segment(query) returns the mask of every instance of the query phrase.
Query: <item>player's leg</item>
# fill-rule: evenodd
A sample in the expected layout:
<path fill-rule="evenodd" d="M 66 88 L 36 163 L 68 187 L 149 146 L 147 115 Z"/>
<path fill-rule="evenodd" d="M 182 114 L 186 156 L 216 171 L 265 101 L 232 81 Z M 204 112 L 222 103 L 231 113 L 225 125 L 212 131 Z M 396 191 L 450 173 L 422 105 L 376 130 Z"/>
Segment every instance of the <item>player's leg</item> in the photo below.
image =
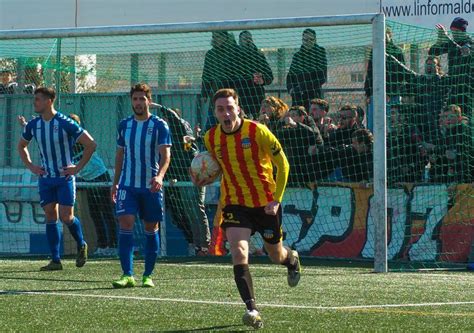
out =
<path fill-rule="evenodd" d="M 294 287 L 298 284 L 300 279 L 301 267 L 298 252 L 287 247 L 283 246 L 282 242 L 280 240 L 278 243 L 274 244 L 264 241 L 264 247 L 273 263 L 284 265 L 283 266 L 287 267 L 288 273 L 287 281 L 290 287 Z"/>
<path fill-rule="evenodd" d="M 139 208 L 140 217 L 145 223 L 145 268 L 142 279 L 143 287 L 154 287 L 154 284 L 151 278 L 151 276 L 155 267 L 159 246 L 159 234 L 158 236 L 159 222 L 163 221 L 162 198 L 162 192 L 152 193 L 147 191 L 140 195 Z"/>
<path fill-rule="evenodd" d="M 252 278 L 249 270 L 248 259 L 249 247 L 248 243 L 252 232 L 250 228 L 238 227 L 226 227 L 225 231 L 228 242 L 229 242 L 233 265 L 234 279 L 241 298 L 245 304 L 247 309 L 243 317 L 243 321 L 245 325 L 257 328 L 263 327 L 263 323 L 260 315 L 257 309 L 255 299 L 255 295 Z M 224 224 L 226 220 L 226 215 L 224 215 Z"/>
<path fill-rule="evenodd" d="M 143 287 L 153 287 L 155 286 L 151 278 L 155 265 L 158 254 L 159 244 L 159 235 L 158 237 L 159 223 L 157 222 L 153 222 L 145 221 L 145 267 L 142 280 Z"/>
<path fill-rule="evenodd" d="M 119 235 L 119 247 L 118 252 L 120 260 L 122 271 L 122 277 L 112 283 L 114 288 L 125 288 L 134 287 L 136 283 L 133 276 L 134 273 L 133 268 L 133 249 L 134 245 L 133 232 L 133 228 L 135 221 L 135 215 L 126 214 L 118 216 L 119 228 L 120 228 Z"/>
<path fill-rule="evenodd" d="M 87 244 L 84 239 L 81 223 L 78 218 L 74 216 L 74 206 L 76 195 L 75 179 L 71 178 L 72 179 L 62 179 L 57 187 L 57 192 L 59 207 L 59 218 L 68 228 L 72 236 L 75 240 L 77 244 L 77 248 L 76 267 L 83 267 L 87 260 Z"/>
<path fill-rule="evenodd" d="M 39 187 L 40 203 L 44 211 L 46 220 L 46 235 L 51 254 L 52 259 L 48 265 L 41 267 L 42 272 L 43 271 L 62 270 L 62 265 L 60 259 L 60 244 L 61 236 L 58 221 L 57 196 L 54 187 L 52 184 L 50 179 L 44 178 L 40 178 L 38 183 Z"/>
<path fill-rule="evenodd" d="M 191 226 L 195 251 L 196 255 L 207 255 L 210 243 L 210 237 L 209 222 L 205 210 L 204 200 L 205 196 L 205 188 L 194 186 L 191 188 L 183 187 L 179 188 L 183 204 L 187 203 L 187 209 L 185 211 L 187 218 L 190 222 Z"/>
<path fill-rule="evenodd" d="M 46 223 L 46 233 L 47 239 L 51 254 L 51 261 L 45 266 L 41 267 L 40 271 L 48 271 L 61 270 L 63 269 L 60 258 L 60 247 L 61 235 L 59 226 L 58 221 L 58 214 L 57 203 L 53 202 L 47 204 L 42 207 L 45 213 Z"/>
<path fill-rule="evenodd" d="M 116 210 L 119 226 L 119 231 L 118 250 L 121 266 L 123 273 L 122 277 L 112 283 L 114 288 L 125 288 L 134 287 L 136 283 L 133 277 L 133 248 L 134 244 L 133 233 L 133 228 L 135 221 L 135 217 L 138 211 L 138 206 L 137 197 L 135 191 L 132 189 L 119 188 L 117 192 Z"/>
<path fill-rule="evenodd" d="M 88 248 L 87 244 L 84 239 L 82 228 L 81 224 L 78 218 L 74 216 L 74 210 L 73 206 L 59 205 L 59 213 L 60 219 L 68 228 L 72 236 L 76 240 L 77 246 L 76 267 L 83 267 L 87 261 L 88 257 Z"/>
<path fill-rule="evenodd" d="M 298 252 L 287 247 L 284 247 L 282 243 L 283 235 L 281 224 L 282 218 L 282 209 L 280 207 L 276 215 L 270 215 L 266 214 L 263 208 L 255 208 L 255 212 L 258 232 L 261 234 L 264 241 L 264 247 L 273 263 L 284 265 L 283 266 L 287 267 L 288 275 L 287 279 L 290 287 L 294 287 L 299 283 L 301 268 Z"/>

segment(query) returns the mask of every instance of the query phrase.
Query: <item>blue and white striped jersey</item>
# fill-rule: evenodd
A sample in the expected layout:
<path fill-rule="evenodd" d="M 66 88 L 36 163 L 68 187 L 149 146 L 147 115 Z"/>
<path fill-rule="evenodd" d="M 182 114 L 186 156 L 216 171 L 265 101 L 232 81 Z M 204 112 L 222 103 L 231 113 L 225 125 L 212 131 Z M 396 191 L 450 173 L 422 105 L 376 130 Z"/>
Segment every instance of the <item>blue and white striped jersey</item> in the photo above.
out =
<path fill-rule="evenodd" d="M 117 142 L 118 146 L 124 148 L 124 158 L 119 182 L 119 186 L 145 189 L 150 187 L 149 183 L 151 178 L 157 175 L 159 170 L 159 159 L 160 161 L 159 147 L 163 145 L 171 146 L 171 138 L 169 128 L 166 122 L 155 115 L 151 115 L 146 121 L 136 121 L 133 115 L 121 121 L 119 125 Z"/>
<path fill-rule="evenodd" d="M 57 112 L 51 120 L 47 121 L 43 120 L 43 118 L 39 116 L 29 121 L 25 127 L 22 136 L 27 142 L 34 138 L 38 144 L 41 158 L 41 164 L 47 174 L 41 177 L 51 178 L 64 177 L 63 168 L 73 164 L 73 146 L 76 140 L 84 133 L 84 129 L 78 125 L 75 121 L 61 113 Z"/>

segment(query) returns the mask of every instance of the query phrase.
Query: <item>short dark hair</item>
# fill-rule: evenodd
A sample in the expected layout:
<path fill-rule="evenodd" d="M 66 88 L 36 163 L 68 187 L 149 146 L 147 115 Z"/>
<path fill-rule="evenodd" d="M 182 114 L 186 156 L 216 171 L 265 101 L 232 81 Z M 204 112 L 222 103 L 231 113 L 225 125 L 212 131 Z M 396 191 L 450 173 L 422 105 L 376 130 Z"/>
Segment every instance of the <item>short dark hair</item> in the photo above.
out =
<path fill-rule="evenodd" d="M 294 111 L 296 111 L 298 114 L 298 116 L 307 116 L 307 113 L 305 107 L 301 106 L 292 106 L 289 110 L 289 112 Z"/>
<path fill-rule="evenodd" d="M 54 89 L 50 87 L 39 87 L 34 91 L 34 95 L 41 94 L 44 96 L 45 96 L 54 102 L 56 97 L 56 94 Z"/>
<path fill-rule="evenodd" d="M 236 91 L 236 90 L 229 88 L 225 88 L 223 89 L 219 89 L 214 95 L 212 99 L 213 106 L 215 104 L 216 100 L 220 98 L 224 98 L 233 97 L 236 102 L 237 105 L 239 105 L 239 97 L 237 92 Z"/>
<path fill-rule="evenodd" d="M 132 97 L 135 92 L 144 92 L 147 98 L 151 100 L 152 98 L 152 93 L 151 89 L 147 84 L 143 83 L 138 83 L 131 87 L 130 93 L 130 97 Z"/>
<path fill-rule="evenodd" d="M 317 98 L 311 100 L 311 105 L 317 105 L 322 109 L 327 112 L 329 111 L 329 104 L 326 100 Z"/>
<path fill-rule="evenodd" d="M 374 140 L 373 141 L 373 136 L 369 129 L 359 129 L 354 132 L 353 131 L 352 138 L 355 139 L 358 143 L 362 143 L 368 145 L 372 145 Z"/>
<path fill-rule="evenodd" d="M 316 33 L 314 29 L 313 29 L 308 28 L 304 30 L 303 33 L 304 34 L 311 34 L 315 39 L 316 37 Z"/>
<path fill-rule="evenodd" d="M 340 108 L 339 112 L 344 111 L 351 111 L 352 114 L 355 118 L 357 115 L 357 107 L 355 105 L 351 104 L 345 104 Z"/>

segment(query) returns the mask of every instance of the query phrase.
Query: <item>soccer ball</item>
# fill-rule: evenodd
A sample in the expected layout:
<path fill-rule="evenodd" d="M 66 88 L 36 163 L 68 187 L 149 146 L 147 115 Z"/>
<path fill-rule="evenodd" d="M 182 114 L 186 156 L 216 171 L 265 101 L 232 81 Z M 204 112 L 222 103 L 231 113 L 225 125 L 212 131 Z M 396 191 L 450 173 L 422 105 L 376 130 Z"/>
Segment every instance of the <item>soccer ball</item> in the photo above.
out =
<path fill-rule="evenodd" d="M 192 161 L 191 166 L 191 173 L 194 179 L 198 182 L 202 180 L 206 180 L 206 183 L 211 183 L 218 179 L 221 175 L 222 171 L 219 164 L 209 152 L 202 152 L 197 154 Z"/>

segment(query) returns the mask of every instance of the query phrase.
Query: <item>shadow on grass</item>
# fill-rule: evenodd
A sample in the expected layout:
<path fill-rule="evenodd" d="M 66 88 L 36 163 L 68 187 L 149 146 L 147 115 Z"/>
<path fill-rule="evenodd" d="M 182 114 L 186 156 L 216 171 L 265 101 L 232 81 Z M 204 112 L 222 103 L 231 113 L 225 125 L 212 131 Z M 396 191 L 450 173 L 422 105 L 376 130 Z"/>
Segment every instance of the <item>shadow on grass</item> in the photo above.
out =
<path fill-rule="evenodd" d="M 205 332 L 222 330 L 233 329 L 230 331 L 236 331 L 237 327 L 243 327 L 242 325 L 232 324 L 234 325 L 230 325 L 212 326 L 199 328 L 189 329 L 176 330 L 172 330 L 160 331 L 163 332 L 169 333 L 190 332 Z M 242 330 L 237 330 L 240 331 L 250 331 L 246 329 Z"/>
<path fill-rule="evenodd" d="M 19 281 L 17 280 L 30 281 L 44 281 L 65 282 L 86 283 L 104 283 L 109 282 L 111 281 L 101 280 L 86 280 L 64 279 L 57 278 L 35 277 L 27 277 L 5 276 L 1 276 L 0 274 L 0 280 L 12 280 Z"/>
<path fill-rule="evenodd" d="M 73 292 L 88 291 L 111 290 L 115 290 L 111 287 L 97 287 L 95 288 L 89 288 L 61 289 L 47 289 L 39 290 L 41 289 L 27 290 L 10 290 L 0 291 L 0 296 L 5 295 L 18 296 L 35 294 L 48 296 L 51 293 L 59 294 L 62 292 L 66 293 Z M 80 296 L 80 294 L 76 295 Z"/>

